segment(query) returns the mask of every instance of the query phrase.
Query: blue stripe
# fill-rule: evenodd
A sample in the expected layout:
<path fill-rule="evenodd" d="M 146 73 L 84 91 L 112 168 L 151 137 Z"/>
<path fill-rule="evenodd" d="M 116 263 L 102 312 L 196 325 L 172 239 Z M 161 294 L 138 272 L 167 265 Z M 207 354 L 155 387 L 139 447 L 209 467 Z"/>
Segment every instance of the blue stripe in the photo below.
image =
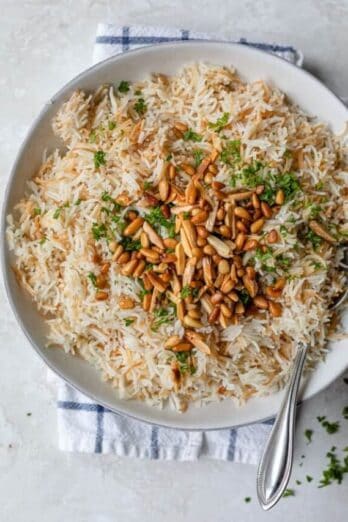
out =
<path fill-rule="evenodd" d="M 158 428 L 154 425 L 151 429 L 151 445 L 150 449 L 151 455 L 150 454 L 151 459 L 157 460 L 159 457 L 158 438 Z"/>
<path fill-rule="evenodd" d="M 269 419 L 265 421 L 262 422 L 262 424 L 267 425 L 273 425 L 275 421 L 275 420 L 276 419 L 273 418 Z"/>
<path fill-rule="evenodd" d="M 182 29 L 184 30 L 181 30 L 181 39 L 183 40 L 187 40 L 191 39 L 189 37 L 189 32 L 190 31 Z"/>
<path fill-rule="evenodd" d="M 296 50 L 291 46 L 283 46 L 274 44 L 270 44 L 253 42 L 249 42 L 244 38 L 240 38 L 239 43 L 245 45 L 255 47 L 266 51 L 279 52 L 291 52 L 296 54 Z"/>
<path fill-rule="evenodd" d="M 232 461 L 234 460 L 236 444 L 237 436 L 237 431 L 236 429 L 232 429 L 230 430 L 229 439 L 229 443 L 227 455 L 227 459 L 230 461 Z"/>
<path fill-rule="evenodd" d="M 104 414 L 104 409 L 101 405 L 97 405 L 97 427 L 96 434 L 95 449 L 95 453 L 102 453 L 103 438 L 104 430 L 103 422 Z"/>
<path fill-rule="evenodd" d="M 122 30 L 122 51 L 124 52 L 128 50 L 129 50 L 130 39 L 129 36 L 129 28 L 128 26 L 124 26 Z"/>
<path fill-rule="evenodd" d="M 100 406 L 96 404 L 84 403 L 79 403 L 71 401 L 57 401 L 57 407 L 61 409 L 74 410 L 97 412 L 99 411 Z M 108 412 L 112 413 L 111 410 L 104 408 L 104 412 Z"/>

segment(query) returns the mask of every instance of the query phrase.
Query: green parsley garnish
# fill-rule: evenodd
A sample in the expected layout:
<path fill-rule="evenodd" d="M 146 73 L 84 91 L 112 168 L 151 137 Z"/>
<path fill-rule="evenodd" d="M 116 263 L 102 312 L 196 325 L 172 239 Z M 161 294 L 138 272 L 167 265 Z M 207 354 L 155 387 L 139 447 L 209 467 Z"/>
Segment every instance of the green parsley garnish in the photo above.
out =
<path fill-rule="evenodd" d="M 189 211 L 185 211 L 184 213 L 183 211 L 183 219 L 186 220 L 190 219 L 190 215 L 191 215 Z"/>
<path fill-rule="evenodd" d="M 315 270 L 318 270 L 326 268 L 326 266 L 319 262 L 312 260 L 310 262 L 311 266 L 313 266 Z"/>
<path fill-rule="evenodd" d="M 144 115 L 147 109 L 147 106 L 144 99 L 140 97 L 134 105 L 134 108 L 137 113 L 141 116 Z"/>
<path fill-rule="evenodd" d="M 121 81 L 118 87 L 119 92 L 125 93 L 129 92 L 130 87 L 129 86 L 129 82 L 127 81 Z"/>
<path fill-rule="evenodd" d="M 295 496 L 295 493 L 293 489 L 289 489 L 289 488 L 285 490 L 283 494 L 283 497 L 286 497 Z"/>
<path fill-rule="evenodd" d="M 135 321 L 135 319 L 133 318 L 124 318 L 124 322 L 126 327 L 127 327 L 134 323 Z"/>
<path fill-rule="evenodd" d="M 241 141 L 239 140 L 228 140 L 224 148 L 220 154 L 220 160 L 227 165 L 233 166 L 234 165 L 239 162 L 241 158 L 240 151 L 241 145 Z"/>
<path fill-rule="evenodd" d="M 191 289 L 189 285 L 187 285 L 183 287 L 180 294 L 183 299 L 189 297 L 191 294 Z"/>
<path fill-rule="evenodd" d="M 39 242 L 40 245 L 44 244 L 47 240 L 47 237 L 44 236 Z"/>
<path fill-rule="evenodd" d="M 335 453 L 333 447 L 332 450 L 326 455 L 329 460 L 327 468 L 323 471 L 321 479 L 319 483 L 319 488 L 325 487 L 331 484 L 335 481 L 340 485 L 344 477 L 345 473 L 348 473 L 348 455 L 344 457 L 343 462 L 338 459 Z"/>
<path fill-rule="evenodd" d="M 295 481 L 297 485 L 301 485 L 303 483 L 299 480 L 297 480 Z"/>
<path fill-rule="evenodd" d="M 317 419 L 321 424 L 323 428 L 325 428 L 328 434 L 333 434 L 339 431 L 340 425 L 341 424 L 337 421 L 335 422 L 331 422 L 327 421 L 325 416 L 320 417 L 319 415 L 317 418 Z"/>
<path fill-rule="evenodd" d="M 94 287 L 95 286 L 96 288 L 97 284 L 96 283 L 97 279 L 94 273 L 90 272 L 87 276 L 90 280 Z"/>
<path fill-rule="evenodd" d="M 288 229 L 283 225 L 281 225 L 279 229 L 280 233 L 283 237 L 286 237 L 288 234 Z"/>
<path fill-rule="evenodd" d="M 40 215 L 42 211 L 41 210 L 39 207 L 35 207 L 34 210 L 34 214 L 35 216 Z"/>
<path fill-rule="evenodd" d="M 143 184 L 143 186 L 144 190 L 148 190 L 153 187 L 153 183 L 148 181 L 144 181 Z"/>
<path fill-rule="evenodd" d="M 175 237 L 175 224 L 174 217 L 167 219 L 164 216 L 161 209 L 158 207 L 153 207 L 149 213 L 144 216 L 145 220 L 149 222 L 148 223 L 156 228 L 162 227 L 166 229 L 170 238 Z"/>
<path fill-rule="evenodd" d="M 231 113 L 226 112 L 219 118 L 218 118 L 216 122 L 209 122 L 208 127 L 218 132 L 219 132 L 227 125 L 230 114 Z"/>
<path fill-rule="evenodd" d="M 317 218 L 322 210 L 322 208 L 320 205 L 316 204 L 312 204 L 308 207 L 310 208 L 309 217 L 312 218 Z"/>
<path fill-rule="evenodd" d="M 251 299 L 249 294 L 248 293 L 245 289 L 242 290 L 238 292 L 240 293 L 238 293 L 240 301 L 246 306 L 249 304 L 250 300 Z"/>
<path fill-rule="evenodd" d="M 202 161 L 203 157 L 204 151 L 200 149 L 195 149 L 193 152 L 194 160 L 194 164 L 196 168 L 199 166 Z"/>
<path fill-rule="evenodd" d="M 154 316 L 155 318 L 153 322 L 151 327 L 152 331 L 157 331 L 163 324 L 167 324 L 172 322 L 174 319 L 174 310 L 172 305 L 170 308 L 166 308 L 162 307 L 159 308 L 154 311 Z"/>
<path fill-rule="evenodd" d="M 251 502 L 251 497 L 245 497 L 244 500 L 245 503 L 247 503 Z"/>
<path fill-rule="evenodd" d="M 307 482 L 311 482 L 313 479 L 314 478 L 309 475 L 306 475 L 306 478 Z"/>
<path fill-rule="evenodd" d="M 95 168 L 100 168 L 101 165 L 106 165 L 105 152 L 99 150 L 94 153 L 94 162 Z"/>
<path fill-rule="evenodd" d="M 170 154 L 168 156 L 167 154 L 166 161 L 170 162 L 168 161 L 172 161 L 170 160 L 174 157 L 172 156 L 174 155 Z"/>
<path fill-rule="evenodd" d="M 97 135 L 96 137 L 96 131 L 94 130 L 90 132 L 89 138 L 89 142 L 91 143 L 95 143 Z"/>
<path fill-rule="evenodd" d="M 93 223 L 92 228 L 92 233 L 95 240 L 100 240 L 101 238 L 105 238 L 107 234 L 107 230 L 105 224 L 103 224 Z"/>
<path fill-rule="evenodd" d="M 80 205 L 82 200 L 80 198 L 76 200 L 74 204 L 74 205 L 79 206 Z"/>
<path fill-rule="evenodd" d="M 311 243 L 315 251 L 322 243 L 322 238 L 320 237 L 316 234 L 310 229 L 308 229 L 308 230 L 304 237 L 305 237 L 305 239 Z"/>
<path fill-rule="evenodd" d="M 182 375 L 188 372 L 192 375 L 195 373 L 196 369 L 192 362 L 192 358 L 190 352 L 184 351 L 186 352 L 176 352 L 175 355 L 177 362 L 178 360 L 179 366 L 179 370 L 181 374 Z"/>
<path fill-rule="evenodd" d="M 276 182 L 277 188 L 283 189 L 285 196 L 285 200 L 286 202 L 292 199 L 299 190 L 300 192 L 301 188 L 298 179 L 294 173 L 289 172 L 276 176 Z"/>
<path fill-rule="evenodd" d="M 60 216 L 62 209 L 62 207 L 58 207 L 55 211 L 53 215 L 54 220 L 55 219 L 58 219 Z"/>
<path fill-rule="evenodd" d="M 308 443 L 312 442 L 312 440 L 313 430 L 309 429 L 306 429 L 304 433 L 305 436 L 308 442 Z"/>
<path fill-rule="evenodd" d="M 108 128 L 110 131 L 114 130 L 116 126 L 116 122 L 112 121 L 109 121 L 108 124 Z"/>
<path fill-rule="evenodd" d="M 188 129 L 188 130 L 184 132 L 183 137 L 184 141 L 190 141 L 199 142 L 202 140 L 202 136 L 197 133 L 191 129 Z"/>
<path fill-rule="evenodd" d="M 120 242 L 120 243 L 123 247 L 125 251 L 136 251 L 140 250 L 141 246 L 141 244 L 140 240 L 135 240 L 130 237 L 123 237 Z"/>

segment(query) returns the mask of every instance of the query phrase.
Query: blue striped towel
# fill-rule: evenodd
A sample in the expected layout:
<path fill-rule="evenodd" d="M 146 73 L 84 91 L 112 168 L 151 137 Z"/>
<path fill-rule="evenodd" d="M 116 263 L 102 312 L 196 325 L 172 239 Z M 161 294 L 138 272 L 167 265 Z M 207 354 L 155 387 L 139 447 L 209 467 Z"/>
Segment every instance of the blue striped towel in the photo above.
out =
<path fill-rule="evenodd" d="M 175 430 L 154 426 L 114 413 L 95 403 L 62 381 L 57 379 L 58 395 L 58 424 L 59 446 L 60 450 L 96 453 L 112 453 L 123 456 L 152 459 L 175 460 L 193 460 L 204 457 L 246 463 L 256 464 L 271 428 L 272 421 L 231 429 L 203 432 L 192 432 Z M 125 27 L 107 24 L 98 24 L 96 39 L 92 61 L 96 63 L 115 54 L 139 47 L 167 41 L 221 39 L 215 35 L 191 32 L 184 30 L 143 26 L 135 26 Z M 302 65 L 302 54 L 291 46 L 249 42 L 240 38 L 239 43 L 256 47 L 280 56 L 298 65 Z"/>

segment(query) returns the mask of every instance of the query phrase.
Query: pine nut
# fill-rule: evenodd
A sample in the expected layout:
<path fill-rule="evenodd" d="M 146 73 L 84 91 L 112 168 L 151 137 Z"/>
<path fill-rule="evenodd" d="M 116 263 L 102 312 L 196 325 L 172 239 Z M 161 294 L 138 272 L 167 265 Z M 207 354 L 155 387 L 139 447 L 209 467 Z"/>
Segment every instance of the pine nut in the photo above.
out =
<path fill-rule="evenodd" d="M 222 303 L 221 306 L 221 311 L 224 316 L 228 318 L 231 318 L 232 316 L 232 311 L 226 304 Z"/>
<path fill-rule="evenodd" d="M 170 336 L 164 343 L 164 347 L 167 348 L 171 348 L 174 346 L 175 346 L 180 343 L 181 339 L 178 335 L 172 335 L 174 336 Z"/>
<path fill-rule="evenodd" d="M 235 310 L 235 314 L 240 315 L 244 314 L 245 310 L 245 307 L 243 303 L 242 302 L 238 302 L 236 305 Z"/>
<path fill-rule="evenodd" d="M 253 193 L 252 196 L 252 204 L 255 209 L 259 209 L 260 207 L 260 201 L 256 193 Z"/>
<path fill-rule="evenodd" d="M 272 211 L 269 205 L 264 201 L 262 201 L 261 204 L 261 208 L 263 215 L 267 218 L 273 217 L 272 216 Z"/>
<path fill-rule="evenodd" d="M 280 188 L 277 192 L 275 199 L 275 203 L 278 205 L 282 205 L 284 203 L 285 199 L 285 195 L 283 190 L 281 189 Z"/>
<path fill-rule="evenodd" d="M 138 265 L 133 274 L 133 277 L 138 278 L 141 276 L 144 271 L 146 266 L 146 262 L 144 260 L 140 260 Z"/>
<path fill-rule="evenodd" d="M 273 229 L 267 235 L 266 239 L 268 243 L 272 244 L 277 242 L 278 240 L 278 234 L 277 230 Z"/>
<path fill-rule="evenodd" d="M 183 321 L 184 325 L 193 328 L 200 328 L 203 326 L 201 322 L 196 319 L 194 319 L 188 315 L 185 315 Z"/>
<path fill-rule="evenodd" d="M 152 263 L 157 263 L 159 260 L 159 253 L 154 250 L 155 249 L 147 248 L 141 248 L 139 252 L 148 260 Z"/>
<path fill-rule="evenodd" d="M 115 253 L 116 250 L 118 245 L 117 245 L 116 241 L 113 241 L 113 240 L 109 242 L 109 251 L 110 249 L 111 253 Z"/>
<path fill-rule="evenodd" d="M 217 181 L 213 181 L 212 184 L 212 188 L 215 190 L 223 190 L 221 189 L 225 188 L 225 184 Z M 225 195 L 226 197 L 226 194 Z"/>
<path fill-rule="evenodd" d="M 247 233 L 248 229 L 246 225 L 241 221 L 237 220 L 239 221 L 236 221 L 236 225 L 235 225 L 238 231 L 245 233 Z"/>
<path fill-rule="evenodd" d="M 204 177 L 204 181 L 209 185 L 211 184 L 214 178 L 212 173 L 211 172 L 207 172 Z"/>
<path fill-rule="evenodd" d="M 218 221 L 222 221 L 224 219 L 225 215 L 225 210 L 223 208 L 219 208 L 217 212 L 216 217 Z"/>
<path fill-rule="evenodd" d="M 251 266 L 247 266 L 245 270 L 247 275 L 250 279 L 255 279 L 256 275 L 255 269 Z"/>
<path fill-rule="evenodd" d="M 191 343 L 188 343 L 182 342 L 171 348 L 172 351 L 175 352 L 186 352 L 192 350 L 193 346 Z"/>
<path fill-rule="evenodd" d="M 125 295 L 121 295 L 119 299 L 119 307 L 122 309 L 133 309 L 135 305 L 135 304 L 134 300 L 130 297 Z"/>
<path fill-rule="evenodd" d="M 224 274 L 225 274 L 229 273 L 230 269 L 229 263 L 224 259 L 222 259 L 218 264 L 218 269 L 219 273 Z"/>
<path fill-rule="evenodd" d="M 178 301 L 176 307 L 176 314 L 178 318 L 182 323 L 184 319 L 185 310 L 185 306 L 183 301 Z"/>
<path fill-rule="evenodd" d="M 104 275 L 108 273 L 110 267 L 110 263 L 108 262 L 107 262 L 103 264 L 100 271 L 102 272 L 100 273 Z"/>
<path fill-rule="evenodd" d="M 243 232 L 239 232 L 237 236 L 235 241 L 236 249 L 238 250 L 242 250 L 243 247 L 246 240 L 246 236 Z"/>
<path fill-rule="evenodd" d="M 212 256 L 216 254 L 216 251 L 214 247 L 210 245 L 206 245 L 203 249 L 204 254 Z"/>
<path fill-rule="evenodd" d="M 203 252 L 201 248 L 196 247 L 192 249 L 192 254 L 194 258 L 195 256 L 198 260 L 202 258 L 203 254 Z"/>
<path fill-rule="evenodd" d="M 221 302 L 223 300 L 223 296 L 220 292 L 216 292 L 218 293 L 213 294 L 210 300 L 213 304 L 217 304 Z"/>
<path fill-rule="evenodd" d="M 122 265 L 127 263 L 130 259 L 130 257 L 131 257 L 129 252 L 124 252 L 118 257 L 117 262 L 117 263 Z"/>
<path fill-rule="evenodd" d="M 239 301 L 239 297 L 237 293 L 235 292 L 230 292 L 228 295 L 228 296 L 233 302 L 237 303 Z"/>
<path fill-rule="evenodd" d="M 230 228 L 225 225 L 223 225 L 219 227 L 219 232 L 222 236 L 227 238 L 231 238 L 231 232 Z"/>
<path fill-rule="evenodd" d="M 280 303 L 275 303 L 277 302 L 270 301 L 269 304 L 269 310 L 272 316 L 275 317 L 280 317 L 282 314 L 282 307 Z"/>
<path fill-rule="evenodd" d="M 241 269 L 237 269 L 237 276 L 240 277 L 244 276 L 245 272 L 244 268 L 239 268 Z"/>
<path fill-rule="evenodd" d="M 174 123 L 174 128 L 178 130 L 183 133 L 187 131 L 188 130 L 188 126 L 184 123 L 179 121 Z"/>
<path fill-rule="evenodd" d="M 286 279 L 281 277 L 279 278 L 278 278 L 274 285 L 274 288 L 283 290 L 286 284 Z"/>
<path fill-rule="evenodd" d="M 246 275 L 243 276 L 243 281 L 244 285 L 250 296 L 250 297 L 254 298 L 256 295 L 258 290 L 258 286 L 255 280 L 251 279 Z"/>
<path fill-rule="evenodd" d="M 150 242 L 148 237 L 146 233 L 144 232 L 142 232 L 140 238 L 141 246 L 144 248 L 148 248 L 150 246 Z"/>
<path fill-rule="evenodd" d="M 268 286 L 270 287 L 266 287 L 265 292 L 267 296 L 271 298 L 276 299 L 280 298 L 282 294 L 282 289 L 275 289 L 274 287 Z"/>
<path fill-rule="evenodd" d="M 107 285 L 107 281 L 105 275 L 101 274 L 96 277 L 96 286 L 100 289 L 102 289 L 106 287 Z"/>
<path fill-rule="evenodd" d="M 151 299 L 152 297 L 150 293 L 149 294 L 145 294 L 143 297 L 142 305 L 144 310 L 147 311 L 149 311 L 151 303 Z"/>
<path fill-rule="evenodd" d="M 263 227 L 265 222 L 264 218 L 263 218 L 258 219 L 258 220 L 251 224 L 250 229 L 251 233 L 254 234 L 258 233 L 262 228 Z"/>
<path fill-rule="evenodd" d="M 108 299 L 108 293 L 104 291 L 97 291 L 95 295 L 96 300 L 100 301 L 104 301 L 104 300 Z"/>
<path fill-rule="evenodd" d="M 204 226 L 197 226 L 196 230 L 199 237 L 206 239 L 208 237 L 209 233 Z"/>
<path fill-rule="evenodd" d="M 220 307 L 215 305 L 212 311 L 209 315 L 208 318 L 208 322 L 211 324 L 215 323 L 219 316 L 220 312 Z"/>
<path fill-rule="evenodd" d="M 122 275 L 128 276 L 132 275 L 138 264 L 138 260 L 136 259 L 131 259 L 130 261 L 123 266 L 121 271 Z"/>
<path fill-rule="evenodd" d="M 223 283 L 220 288 L 221 292 L 225 293 L 223 294 L 228 294 L 234 287 L 235 286 L 235 282 L 230 278 L 227 278 Z"/>
<path fill-rule="evenodd" d="M 191 222 L 196 225 L 196 224 L 200 224 L 206 221 L 208 217 L 208 212 L 204 210 L 201 211 L 191 218 Z"/>
<path fill-rule="evenodd" d="M 176 170 L 174 166 L 175 165 L 170 164 L 168 174 L 169 174 L 169 178 L 172 180 L 174 180 L 176 175 Z"/>
<path fill-rule="evenodd" d="M 188 311 L 188 315 L 192 318 L 196 319 L 200 319 L 201 315 L 201 312 L 197 309 L 193 309 Z"/>
<path fill-rule="evenodd" d="M 191 176 L 192 176 L 196 173 L 195 168 L 188 164 L 181 164 L 181 169 L 187 174 Z"/>
<path fill-rule="evenodd" d="M 249 221 L 252 219 L 250 213 L 243 207 L 235 207 L 234 212 L 234 213 L 236 216 Z"/>
<path fill-rule="evenodd" d="M 173 249 L 175 249 L 178 242 L 176 239 L 172 238 L 166 238 L 162 240 L 166 248 Z"/>
<path fill-rule="evenodd" d="M 264 309 L 268 309 L 268 302 L 264 297 L 259 295 L 260 296 L 256 296 L 253 300 L 253 302 L 257 308 Z"/>
<path fill-rule="evenodd" d="M 213 149 L 210 155 L 210 160 L 213 164 L 215 162 L 219 154 L 219 152 L 215 149 Z"/>
<path fill-rule="evenodd" d="M 144 219 L 140 217 L 138 217 L 128 225 L 125 229 L 123 233 L 124 236 L 130 236 L 134 235 L 139 228 L 143 225 L 144 221 Z"/>
<path fill-rule="evenodd" d="M 191 181 L 187 186 L 185 192 L 185 197 L 188 204 L 192 205 L 195 203 L 197 196 L 197 190 L 193 182 Z"/>
<path fill-rule="evenodd" d="M 204 247 L 207 243 L 207 242 L 204 238 L 200 237 L 198 237 L 197 240 L 197 246 L 201 248 L 202 247 Z"/>
<path fill-rule="evenodd" d="M 166 201 L 169 195 L 169 192 L 170 186 L 166 178 L 164 178 L 159 181 L 158 187 L 160 199 L 163 201 Z"/>
<path fill-rule="evenodd" d="M 247 240 L 244 246 L 243 250 L 245 251 L 249 251 L 254 249 L 257 248 L 258 244 L 258 241 L 254 239 L 250 239 L 248 240 Z"/>

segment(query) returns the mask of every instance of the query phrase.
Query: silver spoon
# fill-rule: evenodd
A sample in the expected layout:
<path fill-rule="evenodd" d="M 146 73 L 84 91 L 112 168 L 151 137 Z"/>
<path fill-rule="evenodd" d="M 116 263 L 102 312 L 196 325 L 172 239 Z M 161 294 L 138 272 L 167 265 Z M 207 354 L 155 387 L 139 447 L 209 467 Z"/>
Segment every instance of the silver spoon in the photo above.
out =
<path fill-rule="evenodd" d="M 290 478 L 292 468 L 296 411 L 297 397 L 303 369 L 307 353 L 307 346 L 300 343 L 293 364 L 292 374 L 285 390 L 285 395 L 275 422 L 260 461 L 257 473 L 257 494 L 260 504 L 264 510 L 269 510 L 277 503 L 282 496 L 286 488 Z M 336 302 L 331 306 L 331 310 L 337 309 L 347 299 L 348 293 L 348 287 Z M 343 269 L 348 270 L 348 247 L 344 247 L 344 258 L 340 265 Z"/>

